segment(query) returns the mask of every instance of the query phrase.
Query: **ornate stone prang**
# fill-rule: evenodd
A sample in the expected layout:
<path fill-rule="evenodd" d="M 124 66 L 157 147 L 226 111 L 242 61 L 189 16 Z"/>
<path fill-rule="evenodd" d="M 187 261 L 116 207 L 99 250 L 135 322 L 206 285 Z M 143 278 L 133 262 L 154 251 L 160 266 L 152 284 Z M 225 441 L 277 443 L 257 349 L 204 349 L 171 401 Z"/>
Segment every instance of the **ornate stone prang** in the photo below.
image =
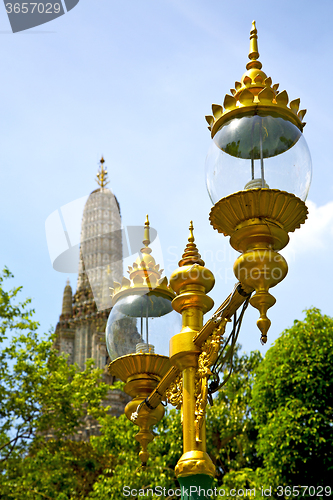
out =
<path fill-rule="evenodd" d="M 69 284 L 65 287 L 62 311 L 56 329 L 56 335 L 54 346 L 59 352 L 67 354 L 69 364 L 77 363 L 80 369 L 85 370 L 87 358 L 93 358 L 97 368 L 104 369 L 103 381 L 110 385 L 114 382 L 114 377 L 105 371 L 108 360 L 105 337 L 105 328 L 111 309 L 111 300 L 109 296 L 109 286 L 116 280 L 120 280 L 122 275 L 122 229 L 119 202 L 107 186 L 107 171 L 102 157 L 98 181 L 99 186 L 90 195 L 85 205 L 82 219 L 78 276 L 76 291 L 71 300 L 72 293 Z M 103 404 L 110 407 L 109 414 L 115 416 L 123 414 L 125 406 L 131 398 L 121 390 L 109 391 Z M 88 440 L 90 435 L 99 434 L 99 424 L 88 415 L 82 422 L 82 427 L 72 438 L 76 440 Z"/>
<path fill-rule="evenodd" d="M 111 191 L 105 187 L 101 187 L 91 193 L 86 203 L 83 213 L 80 246 L 80 251 L 79 274 L 77 284 L 77 290 L 88 288 L 84 280 L 88 279 L 92 295 L 99 310 L 103 309 L 107 309 L 111 307 L 111 300 L 108 287 L 112 286 L 113 281 L 119 281 L 123 273 L 122 254 L 122 233 L 121 220 L 118 201 Z"/>

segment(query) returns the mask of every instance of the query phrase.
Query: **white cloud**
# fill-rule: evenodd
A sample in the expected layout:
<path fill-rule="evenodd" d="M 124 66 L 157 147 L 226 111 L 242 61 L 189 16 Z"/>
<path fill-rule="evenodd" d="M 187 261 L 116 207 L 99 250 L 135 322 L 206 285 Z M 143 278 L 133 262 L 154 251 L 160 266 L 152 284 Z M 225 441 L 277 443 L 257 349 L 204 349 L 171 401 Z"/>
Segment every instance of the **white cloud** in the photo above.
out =
<path fill-rule="evenodd" d="M 286 249 L 281 252 L 285 256 L 287 260 L 296 255 L 294 254 L 306 253 L 321 250 L 327 250 L 332 247 L 333 241 L 333 201 L 319 207 L 311 201 L 307 201 L 309 212 L 308 218 L 301 228 L 290 234 L 290 242 L 286 248 Z"/>

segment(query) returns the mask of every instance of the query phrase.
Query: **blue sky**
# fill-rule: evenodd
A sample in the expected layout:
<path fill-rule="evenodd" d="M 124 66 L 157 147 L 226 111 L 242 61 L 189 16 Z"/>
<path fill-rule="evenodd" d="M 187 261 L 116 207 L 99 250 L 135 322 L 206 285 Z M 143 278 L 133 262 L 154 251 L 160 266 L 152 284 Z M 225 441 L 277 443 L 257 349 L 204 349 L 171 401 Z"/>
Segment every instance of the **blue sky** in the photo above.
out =
<path fill-rule="evenodd" d="M 313 178 L 308 201 L 310 212 L 309 221 L 293 235 L 285 254 L 289 265 L 289 275 L 272 292 L 278 301 L 268 314 L 272 321 L 268 344 L 297 318 L 302 319 L 302 309 L 315 306 L 332 316 L 332 306 L 330 284 L 332 279 L 331 250 L 333 242 L 333 176 L 331 146 L 333 134 L 332 103 L 329 94 L 332 78 L 332 29 L 333 3 L 329 1 L 232 2 L 193 0 L 134 0 L 125 2 L 80 0 L 79 4 L 67 14 L 47 24 L 25 32 L 12 34 L 4 7 L 0 6 L 1 74 L 2 99 L 0 160 L 2 220 L 1 262 L 15 274 L 15 284 L 24 286 L 22 297 L 30 296 L 43 332 L 56 325 L 61 310 L 62 294 L 68 276 L 75 289 L 76 275 L 61 274 L 53 270 L 48 252 L 45 234 L 45 221 L 50 214 L 62 206 L 88 194 L 96 188 L 95 177 L 100 156 L 104 155 L 109 172 L 110 186 L 120 202 L 124 226 L 143 224 L 147 212 L 158 232 L 167 276 L 175 269 L 187 241 L 189 220 L 193 219 L 197 246 L 216 277 L 216 285 L 211 294 L 217 307 L 231 291 L 234 283 L 232 264 L 236 257 L 227 240 L 211 228 L 208 219 L 211 203 L 205 188 L 204 163 L 211 139 L 204 116 L 211 113 L 211 103 L 223 103 L 224 96 L 245 71 L 252 19 L 257 21 L 260 57 L 265 73 L 289 93 L 290 99 L 301 98 L 301 108 L 307 108 L 305 135 L 312 155 Z M 256 325 L 258 312 L 249 307 L 240 337 L 244 350 L 259 349 L 264 352 Z"/>

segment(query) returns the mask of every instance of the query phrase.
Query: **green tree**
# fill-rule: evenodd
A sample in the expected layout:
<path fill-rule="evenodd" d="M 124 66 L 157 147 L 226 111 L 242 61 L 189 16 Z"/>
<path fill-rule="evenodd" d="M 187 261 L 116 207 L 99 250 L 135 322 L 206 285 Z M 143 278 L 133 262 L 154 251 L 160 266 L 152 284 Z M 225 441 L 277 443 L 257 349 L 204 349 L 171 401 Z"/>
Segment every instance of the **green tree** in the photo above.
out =
<path fill-rule="evenodd" d="M 0 352 L 0 488 L 2 500 L 29 500 L 79 500 L 87 498 L 98 500 L 122 498 L 124 485 L 140 491 L 160 486 L 167 491 L 179 487 L 173 470 L 182 452 L 182 425 L 179 411 L 168 411 L 155 430 L 157 436 L 149 448 L 151 457 L 145 470 L 140 468 L 139 445 L 134 438 L 138 428 L 123 416 L 118 419 L 109 415 L 101 403 L 109 387 L 101 382 L 101 371 L 94 369 L 93 361 L 88 362 L 85 371 L 81 372 L 53 349 L 53 334 L 41 338 L 37 332 L 38 324 L 33 321 L 33 311 L 29 309 L 29 300 L 19 303 L 17 299 L 20 288 L 5 292 L 4 281 L 12 276 L 6 268 L 0 276 L 0 340 L 7 339 L 6 345 Z M 212 407 L 207 409 L 207 449 L 217 468 L 216 486 L 224 488 L 251 489 L 272 488 L 272 498 L 282 498 L 276 495 L 277 486 L 311 485 L 316 487 L 330 484 L 333 468 L 331 452 L 333 443 L 333 358 L 333 319 L 322 315 L 315 309 L 307 311 L 305 321 L 296 321 L 291 329 L 285 331 L 268 352 L 263 361 L 258 351 L 246 356 L 236 349 L 232 376 L 219 392 Z M 78 432 L 87 413 L 100 421 L 102 435 L 93 437 L 88 442 L 76 442 L 72 437 Z M 313 491 L 304 494 L 303 498 L 311 498 Z M 289 494 L 285 489 L 284 495 L 287 499 Z"/>
<path fill-rule="evenodd" d="M 159 486 L 167 490 L 179 487 L 174 471 L 175 466 L 181 455 L 182 445 L 182 428 L 179 412 L 172 410 L 167 413 L 155 429 L 156 437 L 149 447 L 150 458 L 147 467 L 143 469 L 140 465 L 139 455 L 140 447 L 134 438 L 139 428 L 133 425 L 124 415 L 118 418 L 108 416 L 102 420 L 102 436 L 92 437 L 91 441 L 95 449 L 107 451 L 111 449 L 115 459 L 114 466 L 107 469 L 94 485 L 94 492 L 90 494 L 88 498 L 93 498 L 98 500 L 123 498 L 124 488 L 126 486 L 138 492 L 143 490 L 152 489 Z M 129 497 L 134 500 L 135 496 Z"/>
<path fill-rule="evenodd" d="M 249 355 L 244 353 L 240 355 L 241 346 L 238 345 L 234 353 L 233 364 L 233 371 L 231 376 L 219 392 L 212 407 L 208 408 L 207 415 L 207 445 L 208 452 L 217 468 L 216 478 L 218 485 L 223 485 L 228 474 L 245 467 L 255 469 L 261 464 L 261 460 L 257 457 L 256 447 L 257 431 L 251 413 L 251 397 L 254 371 L 262 360 L 260 352 L 256 350 Z M 228 374 L 227 367 L 224 372 L 224 377 Z"/>
<path fill-rule="evenodd" d="M 293 327 L 284 331 L 267 353 L 263 362 L 258 366 L 253 391 L 253 408 L 258 434 L 257 450 L 263 459 L 263 468 L 257 473 L 267 485 L 274 488 L 279 485 L 290 486 L 306 485 L 323 486 L 331 484 L 333 475 L 333 343 L 333 319 L 320 313 L 317 308 L 306 311 L 305 321 L 295 321 Z M 312 496 L 305 494 L 304 499 Z"/>
<path fill-rule="evenodd" d="M 88 362 L 85 370 L 81 373 L 77 366 L 68 365 L 67 360 L 64 356 L 59 356 L 53 347 L 53 333 L 41 339 L 37 332 L 38 324 L 32 319 L 34 311 L 27 308 L 31 300 L 20 303 L 16 300 L 21 287 L 5 292 L 4 281 L 12 276 L 6 268 L 0 276 L 0 340 L 7 339 L 6 345 L 0 352 L 0 474 L 1 498 L 41 500 L 47 498 L 62 500 L 73 498 L 84 498 L 91 489 L 95 479 L 112 461 L 111 453 L 101 454 L 88 443 L 75 443 L 70 439 L 79 429 L 86 414 L 98 419 L 106 414 L 106 409 L 101 405 L 109 386 L 101 382 L 101 370 L 94 369 L 92 360 Z"/>

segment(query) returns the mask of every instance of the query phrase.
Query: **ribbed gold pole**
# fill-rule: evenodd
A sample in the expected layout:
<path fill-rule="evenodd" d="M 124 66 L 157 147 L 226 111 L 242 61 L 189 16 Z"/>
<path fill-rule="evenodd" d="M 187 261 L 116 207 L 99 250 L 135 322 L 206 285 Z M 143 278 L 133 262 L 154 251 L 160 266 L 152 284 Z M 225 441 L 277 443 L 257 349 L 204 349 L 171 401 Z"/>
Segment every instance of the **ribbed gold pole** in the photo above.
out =
<path fill-rule="evenodd" d="M 193 226 L 191 221 L 188 242 L 178 268 L 172 275 L 170 279 L 170 285 L 177 294 L 172 303 L 175 310 L 182 314 L 182 329 L 180 333 L 172 337 L 170 344 L 170 361 L 181 371 L 183 380 L 182 395 L 183 427 L 183 454 L 175 469 L 176 474 L 180 481 L 185 477 L 192 476 L 194 483 L 199 476 L 214 478 L 215 467 L 206 452 L 205 431 L 205 425 L 204 418 L 200 420 L 199 427 L 197 414 L 198 408 L 198 391 L 196 386 L 198 382 L 198 360 L 201 350 L 193 341 L 194 338 L 203 327 L 203 315 L 213 307 L 213 300 L 206 295 L 212 288 L 215 282 L 213 274 L 206 268 L 194 242 Z"/>
<path fill-rule="evenodd" d="M 194 415 L 195 411 L 195 381 L 196 367 L 188 367 L 183 370 L 183 420 L 184 428 L 183 445 L 183 449 L 184 453 L 197 449 L 195 437 Z"/>

